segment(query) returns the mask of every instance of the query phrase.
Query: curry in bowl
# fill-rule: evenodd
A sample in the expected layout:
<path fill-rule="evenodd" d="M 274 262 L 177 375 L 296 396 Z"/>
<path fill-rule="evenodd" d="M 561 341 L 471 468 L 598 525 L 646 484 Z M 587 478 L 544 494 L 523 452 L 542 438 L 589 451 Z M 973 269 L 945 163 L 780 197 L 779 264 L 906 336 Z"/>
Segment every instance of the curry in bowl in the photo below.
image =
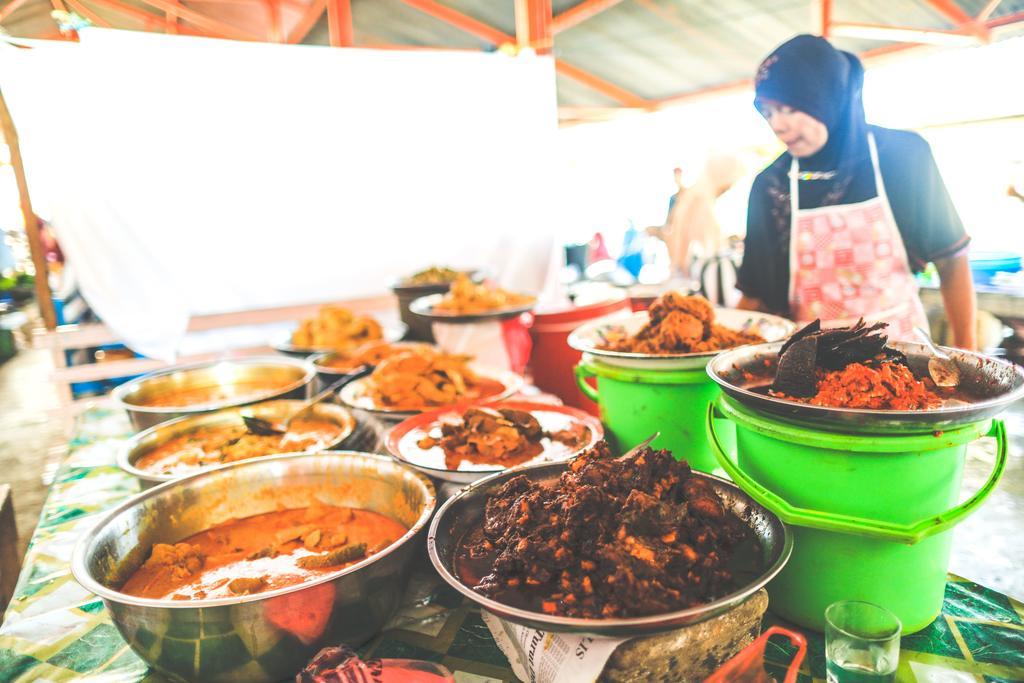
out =
<path fill-rule="evenodd" d="M 192 472 L 199 468 L 233 462 L 273 454 L 323 449 L 338 442 L 350 429 L 344 425 L 324 419 L 317 419 L 315 415 L 308 418 L 293 420 L 285 434 L 265 436 L 251 433 L 241 421 L 236 424 L 216 424 L 200 427 L 175 436 L 145 454 L 133 463 L 136 468 L 153 474 L 181 475 Z"/>
<path fill-rule="evenodd" d="M 156 543 L 143 565 L 132 574 L 120 590 L 126 594 L 143 598 L 180 600 L 230 598 L 293 586 L 349 566 L 387 548 L 409 531 L 404 525 L 379 513 L 363 509 L 318 504 L 307 508 L 279 510 L 224 522 L 174 544 Z"/>
<path fill-rule="evenodd" d="M 148 407 L 178 407 L 198 405 L 245 399 L 258 396 L 267 392 L 282 389 L 293 382 L 287 378 L 282 378 L 280 382 L 273 382 L 269 380 L 250 383 L 241 383 L 225 386 L 217 385 L 209 386 L 187 387 L 140 397 L 131 402 L 137 405 Z"/>

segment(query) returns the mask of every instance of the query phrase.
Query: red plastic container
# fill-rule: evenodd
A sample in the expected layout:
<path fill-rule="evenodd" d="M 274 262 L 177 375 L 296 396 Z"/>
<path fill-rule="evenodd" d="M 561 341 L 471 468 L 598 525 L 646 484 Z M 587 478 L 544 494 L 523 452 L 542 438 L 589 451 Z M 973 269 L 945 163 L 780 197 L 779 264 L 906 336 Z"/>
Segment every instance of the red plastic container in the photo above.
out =
<path fill-rule="evenodd" d="M 796 683 L 801 664 L 806 654 L 807 644 L 804 635 L 776 626 L 772 626 L 712 675 L 706 679 L 704 683 Z M 766 647 L 768 640 L 773 635 L 782 635 L 788 638 L 797 650 L 786 671 L 785 677 L 780 681 L 768 674 L 764 669 Z"/>
<path fill-rule="evenodd" d="M 600 300 L 554 311 L 534 312 L 534 323 L 530 330 L 533 346 L 529 366 L 534 384 L 543 391 L 556 395 L 566 404 L 586 410 L 594 415 L 598 415 L 597 405 L 585 397 L 577 387 L 573 369 L 581 357 L 581 353 L 571 348 L 567 343 L 568 336 L 572 330 L 588 321 L 631 308 L 625 292 L 609 289 Z"/>

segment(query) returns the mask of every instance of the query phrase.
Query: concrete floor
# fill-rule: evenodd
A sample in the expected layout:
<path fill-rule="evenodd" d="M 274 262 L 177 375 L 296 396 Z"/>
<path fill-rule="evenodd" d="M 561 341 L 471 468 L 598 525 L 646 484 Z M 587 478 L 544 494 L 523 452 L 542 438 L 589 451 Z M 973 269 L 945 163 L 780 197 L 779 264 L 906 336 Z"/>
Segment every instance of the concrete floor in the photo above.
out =
<path fill-rule="evenodd" d="M 52 361 L 46 352 L 23 351 L 0 367 L 0 483 L 9 483 L 13 491 L 21 552 L 23 552 L 34 528 L 45 496 L 47 482 L 56 464 L 66 452 L 68 420 L 59 413 L 56 393 L 47 380 Z M 1009 464 L 997 488 L 982 509 L 957 528 L 950 571 L 1024 601 L 1024 404 L 1022 400 L 1004 416 L 1011 439 Z M 995 452 L 990 443 L 982 448 L 971 448 L 965 469 L 964 480 L 965 497 L 971 495 L 984 481 L 990 472 Z"/>

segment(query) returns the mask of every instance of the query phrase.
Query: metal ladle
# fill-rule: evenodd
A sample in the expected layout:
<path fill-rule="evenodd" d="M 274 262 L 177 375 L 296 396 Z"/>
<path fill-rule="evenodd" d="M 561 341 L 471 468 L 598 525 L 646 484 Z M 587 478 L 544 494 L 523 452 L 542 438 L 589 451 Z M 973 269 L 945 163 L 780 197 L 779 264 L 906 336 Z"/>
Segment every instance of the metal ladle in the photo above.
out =
<path fill-rule="evenodd" d="M 928 372 L 937 387 L 957 387 L 960 383 L 960 370 L 954 361 L 944 352 L 935 345 L 927 331 L 918 326 L 915 330 L 931 351 L 932 356 L 928 361 Z"/>
<path fill-rule="evenodd" d="M 331 395 L 340 388 L 352 380 L 367 374 L 373 370 L 373 366 L 362 366 L 354 371 L 344 374 L 329 386 L 306 401 L 294 412 L 279 423 L 274 423 L 262 418 L 246 415 L 241 416 L 249 433 L 261 436 L 279 436 L 287 433 L 293 420 L 307 412 L 315 405 Z"/>

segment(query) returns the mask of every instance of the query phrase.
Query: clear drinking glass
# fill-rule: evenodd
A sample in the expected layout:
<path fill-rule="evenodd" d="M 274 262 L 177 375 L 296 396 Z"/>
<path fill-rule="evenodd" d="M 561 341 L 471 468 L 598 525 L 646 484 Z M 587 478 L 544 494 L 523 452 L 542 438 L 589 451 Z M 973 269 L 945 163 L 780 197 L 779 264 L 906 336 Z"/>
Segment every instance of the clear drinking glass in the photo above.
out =
<path fill-rule="evenodd" d="M 888 683 L 894 681 L 899 658 L 901 623 L 894 614 L 880 606 L 860 601 L 841 601 L 832 604 L 825 610 L 826 628 L 826 651 L 827 679 L 829 683 Z"/>

